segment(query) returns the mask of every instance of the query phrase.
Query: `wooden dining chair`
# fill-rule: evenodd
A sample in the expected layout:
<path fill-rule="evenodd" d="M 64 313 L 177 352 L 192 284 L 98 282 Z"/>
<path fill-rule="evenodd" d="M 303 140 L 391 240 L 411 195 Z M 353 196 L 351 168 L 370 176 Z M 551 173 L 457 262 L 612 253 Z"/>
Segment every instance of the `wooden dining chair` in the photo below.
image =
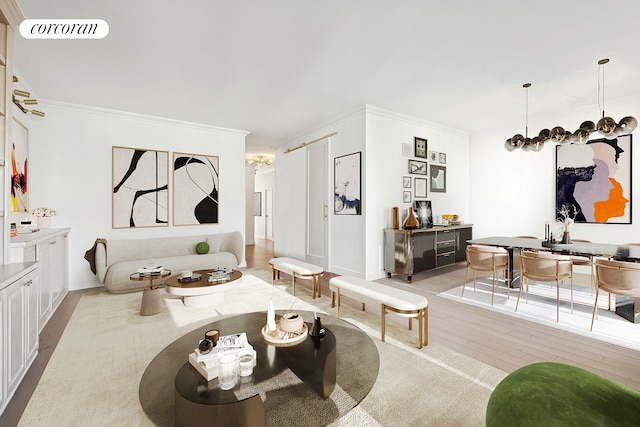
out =
<path fill-rule="evenodd" d="M 541 251 L 537 252 L 524 250 L 520 253 L 520 266 L 521 282 L 515 310 L 517 312 L 522 289 L 526 287 L 526 297 L 528 302 L 529 280 L 544 282 L 555 282 L 556 286 L 556 302 L 557 322 L 559 322 L 560 284 L 564 279 L 571 279 L 571 311 L 573 314 L 573 265 L 569 256 L 550 253 Z"/>
<path fill-rule="evenodd" d="M 596 291 L 590 331 L 592 331 L 595 318 L 597 314 L 597 306 L 600 289 L 612 294 L 636 298 L 640 297 L 640 263 L 627 262 L 603 259 L 596 259 L 595 263 L 596 279 Z"/>
<path fill-rule="evenodd" d="M 509 255 L 506 249 L 498 247 L 477 245 L 468 245 L 466 249 L 467 263 L 467 269 L 461 295 L 463 297 L 465 288 L 470 270 L 473 270 L 473 274 L 474 292 L 476 288 L 476 271 L 492 272 L 492 306 L 494 303 L 494 298 L 495 290 L 499 277 L 499 272 L 503 272 L 503 278 L 507 285 L 507 294 L 509 299 L 509 285 L 507 281 L 509 277 Z"/>
<path fill-rule="evenodd" d="M 590 271 L 590 288 L 593 292 L 596 286 L 595 281 L 594 258 L 592 256 L 569 255 L 571 259 L 574 266 L 589 267 Z M 591 243 L 591 240 L 576 239 L 572 239 L 572 242 L 576 242 Z"/>

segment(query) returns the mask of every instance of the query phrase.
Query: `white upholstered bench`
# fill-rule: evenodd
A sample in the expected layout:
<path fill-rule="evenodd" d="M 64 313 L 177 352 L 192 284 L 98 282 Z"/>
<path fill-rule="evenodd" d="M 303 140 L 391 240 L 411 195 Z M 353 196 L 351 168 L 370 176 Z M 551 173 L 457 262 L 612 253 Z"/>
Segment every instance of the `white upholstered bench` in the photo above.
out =
<path fill-rule="evenodd" d="M 373 301 L 381 303 L 381 340 L 385 342 L 385 332 L 386 314 L 390 311 L 409 318 L 409 330 L 412 330 L 412 318 L 418 318 L 419 330 L 418 334 L 419 342 L 418 348 L 428 344 L 428 301 L 426 297 L 389 286 L 351 276 L 338 276 L 330 279 L 329 286 L 332 293 L 332 307 L 336 307 L 336 316 L 339 317 L 340 302 L 341 296 L 346 296 L 362 302 L 362 310 L 366 309 L 364 301 Z M 337 294 L 337 307 L 335 298 Z"/>
<path fill-rule="evenodd" d="M 272 258 L 269 263 L 272 269 L 272 286 L 275 280 L 280 278 L 280 271 L 290 275 L 292 278 L 293 295 L 295 295 L 296 278 L 311 279 L 313 288 L 313 298 L 321 297 L 320 278 L 324 272 L 322 267 L 298 260 L 285 257 Z"/>

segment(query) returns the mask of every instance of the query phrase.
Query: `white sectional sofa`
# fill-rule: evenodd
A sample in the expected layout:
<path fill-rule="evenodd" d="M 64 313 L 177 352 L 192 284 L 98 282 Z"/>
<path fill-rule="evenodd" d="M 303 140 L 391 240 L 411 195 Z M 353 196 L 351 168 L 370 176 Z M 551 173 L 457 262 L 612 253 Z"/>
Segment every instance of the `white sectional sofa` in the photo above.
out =
<path fill-rule="evenodd" d="M 186 270 L 199 270 L 220 267 L 237 268 L 242 260 L 244 251 L 244 243 L 240 231 L 208 235 L 126 240 L 111 240 L 97 243 L 95 250 L 95 263 L 96 275 L 110 293 L 126 293 L 140 290 L 149 285 L 147 281 L 131 281 L 128 276 L 147 265 L 151 259 L 155 264 L 171 270 L 174 275 Z M 208 254 L 196 254 L 196 245 L 200 242 L 207 242 L 210 248 Z M 163 280 L 159 279 L 153 284 L 163 284 Z"/>

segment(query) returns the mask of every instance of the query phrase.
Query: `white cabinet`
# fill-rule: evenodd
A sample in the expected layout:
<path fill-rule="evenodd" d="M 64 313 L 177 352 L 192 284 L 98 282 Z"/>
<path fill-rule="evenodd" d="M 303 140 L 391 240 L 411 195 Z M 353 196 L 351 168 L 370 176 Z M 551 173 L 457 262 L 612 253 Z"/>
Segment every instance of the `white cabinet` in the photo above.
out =
<path fill-rule="evenodd" d="M 0 340 L 0 412 L 2 411 L 24 377 L 27 371 L 37 356 L 39 339 L 38 328 L 38 298 L 39 276 L 38 263 L 17 264 L 0 266 L 0 326 L 2 333 Z"/>
<path fill-rule="evenodd" d="M 68 249 L 69 229 L 42 229 L 38 232 L 26 235 L 19 235 L 11 239 L 11 262 L 40 261 L 40 284 L 37 297 L 38 301 L 38 331 L 41 331 L 68 291 Z"/>

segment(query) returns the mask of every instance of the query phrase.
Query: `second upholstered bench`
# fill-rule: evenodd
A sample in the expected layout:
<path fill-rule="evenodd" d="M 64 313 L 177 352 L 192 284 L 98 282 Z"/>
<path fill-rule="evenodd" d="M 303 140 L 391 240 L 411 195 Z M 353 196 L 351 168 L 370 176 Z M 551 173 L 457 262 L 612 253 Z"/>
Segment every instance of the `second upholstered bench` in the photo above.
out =
<path fill-rule="evenodd" d="M 332 307 L 336 307 L 336 316 L 339 317 L 341 295 L 363 302 L 362 309 L 366 309 L 363 301 L 374 301 L 381 304 L 381 341 L 385 341 L 385 334 L 386 314 L 390 311 L 409 319 L 409 330 L 412 330 L 412 319 L 417 317 L 419 325 L 419 343 L 418 348 L 428 344 L 428 301 L 426 297 L 382 284 L 351 276 L 337 276 L 329 280 L 329 287 L 332 293 Z M 336 294 L 337 296 L 337 307 L 336 304 Z"/>

